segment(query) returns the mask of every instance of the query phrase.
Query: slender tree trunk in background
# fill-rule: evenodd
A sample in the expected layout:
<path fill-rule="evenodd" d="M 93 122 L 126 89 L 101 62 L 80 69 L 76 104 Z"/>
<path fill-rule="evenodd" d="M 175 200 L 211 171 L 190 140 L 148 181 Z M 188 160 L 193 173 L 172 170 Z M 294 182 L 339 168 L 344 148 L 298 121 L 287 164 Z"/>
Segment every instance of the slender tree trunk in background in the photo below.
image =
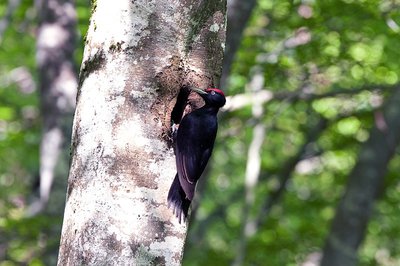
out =
<path fill-rule="evenodd" d="M 226 4 L 223 0 L 185 1 L 152 1 L 144 0 L 132 1 L 122 0 L 117 2 L 106 0 L 94 1 L 93 12 L 87 36 L 81 71 L 77 105 L 74 121 L 72 143 L 72 159 L 68 183 L 67 197 L 58 264 L 63 265 L 179 265 L 183 254 L 183 248 L 188 224 L 179 224 L 177 219 L 167 207 L 166 200 L 169 188 L 176 173 L 175 160 L 168 136 L 170 128 L 170 116 L 176 96 L 182 85 L 192 85 L 204 88 L 217 85 L 220 77 L 225 36 L 225 14 Z"/>
<path fill-rule="evenodd" d="M 43 0 L 37 2 L 37 7 L 39 18 L 39 24 L 37 40 L 37 63 L 39 71 L 41 111 L 43 122 L 43 133 L 40 148 L 40 197 L 39 201 L 33 203 L 28 210 L 28 215 L 33 215 L 43 210 L 48 201 L 55 174 L 55 170 L 59 160 L 69 160 L 65 157 L 60 159 L 60 155 L 64 141 L 70 138 L 71 130 L 71 125 L 75 104 L 77 85 L 77 75 L 73 60 L 73 54 L 75 46 L 76 36 L 76 15 L 74 5 L 72 0 Z"/>
<path fill-rule="evenodd" d="M 228 11 L 226 43 L 226 48 L 224 56 L 222 73 L 221 80 L 221 88 L 225 89 L 227 85 L 227 79 L 230 73 L 231 66 L 233 62 L 235 54 L 240 45 L 243 31 L 245 28 L 256 3 L 256 0 L 228 0 Z"/>
<path fill-rule="evenodd" d="M 8 4 L 3 16 L 0 20 L 0 45 L 3 39 L 4 33 L 12 21 L 13 15 L 13 14 L 15 11 L 20 5 L 21 4 L 21 0 L 8 0 Z"/>
<path fill-rule="evenodd" d="M 383 116 L 378 117 L 376 125 L 371 131 L 369 140 L 362 146 L 358 160 L 350 176 L 346 191 L 340 203 L 336 214 L 333 221 L 331 231 L 327 239 L 323 253 L 322 266 L 348 266 L 357 265 L 357 250 L 364 237 L 368 222 L 373 209 L 373 204 L 382 188 L 388 164 L 393 155 L 400 141 L 400 87 L 393 92 L 388 100 L 383 111 Z"/>
<path fill-rule="evenodd" d="M 238 241 L 236 254 L 232 264 L 234 266 L 242 266 L 245 259 L 247 243 L 249 237 L 253 236 L 256 231 L 255 219 L 251 215 L 250 211 L 256 199 L 255 190 L 259 182 L 261 167 L 261 152 L 265 137 L 265 132 L 266 128 L 262 119 L 264 115 L 264 111 L 262 103 L 254 103 L 252 107 L 252 115 L 255 122 L 252 139 L 248 150 L 245 179 L 245 187 L 244 204 L 241 215 L 242 232 Z M 261 67 L 254 67 L 254 73 L 249 87 L 255 92 L 261 91 L 264 87 L 265 83 L 263 72 Z"/>

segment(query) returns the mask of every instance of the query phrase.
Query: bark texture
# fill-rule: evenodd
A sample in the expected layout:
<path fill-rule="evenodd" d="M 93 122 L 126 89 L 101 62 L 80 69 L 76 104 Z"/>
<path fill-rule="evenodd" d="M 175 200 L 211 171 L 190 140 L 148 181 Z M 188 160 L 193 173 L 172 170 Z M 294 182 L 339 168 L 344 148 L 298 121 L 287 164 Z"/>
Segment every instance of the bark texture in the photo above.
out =
<path fill-rule="evenodd" d="M 72 141 L 72 159 L 68 183 L 67 197 L 58 265 L 180 265 L 188 224 L 179 224 L 166 202 L 168 191 L 176 172 L 174 155 L 168 136 L 170 129 L 170 115 L 180 88 L 185 85 L 193 85 L 198 87 L 217 86 L 220 76 L 225 34 L 225 15 L 226 3 L 222 0 L 186 1 L 155 1 L 141 0 L 131 1 L 123 0 L 116 2 L 105 0 L 95 1 L 87 37 L 80 76 L 77 106 L 74 121 Z"/>
<path fill-rule="evenodd" d="M 332 228 L 323 251 L 322 266 L 350 266 L 357 265 L 357 250 L 363 240 L 369 219 L 373 210 L 373 204 L 382 188 L 388 164 L 393 156 L 400 141 L 400 88 L 396 88 L 393 92 L 387 102 L 382 116 L 378 116 L 375 127 L 371 131 L 369 140 L 363 146 L 359 155 L 358 161 L 350 175 L 346 191 L 340 203 L 332 224 Z"/>
<path fill-rule="evenodd" d="M 43 210 L 48 202 L 52 185 L 54 180 L 55 170 L 58 163 L 65 139 L 69 139 L 71 132 L 71 125 L 75 103 L 77 87 L 77 75 L 73 60 L 73 54 L 75 46 L 76 36 L 76 15 L 74 5 L 72 0 L 43 0 L 37 2 L 37 7 L 39 18 L 39 24 L 37 40 L 37 52 L 36 56 L 39 72 L 41 111 L 43 122 L 43 129 L 42 138 L 40 146 L 40 199 L 32 204 L 28 211 L 28 215 L 33 215 Z M 66 156 L 62 160 L 68 160 Z"/>

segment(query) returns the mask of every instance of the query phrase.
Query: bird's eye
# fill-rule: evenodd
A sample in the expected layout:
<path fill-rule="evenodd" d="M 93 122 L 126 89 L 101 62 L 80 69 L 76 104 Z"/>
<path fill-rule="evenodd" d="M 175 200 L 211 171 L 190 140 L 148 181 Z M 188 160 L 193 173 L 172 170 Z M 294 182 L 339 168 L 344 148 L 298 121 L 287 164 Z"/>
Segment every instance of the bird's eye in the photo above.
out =
<path fill-rule="evenodd" d="M 215 91 L 211 91 L 211 95 L 215 95 Z"/>

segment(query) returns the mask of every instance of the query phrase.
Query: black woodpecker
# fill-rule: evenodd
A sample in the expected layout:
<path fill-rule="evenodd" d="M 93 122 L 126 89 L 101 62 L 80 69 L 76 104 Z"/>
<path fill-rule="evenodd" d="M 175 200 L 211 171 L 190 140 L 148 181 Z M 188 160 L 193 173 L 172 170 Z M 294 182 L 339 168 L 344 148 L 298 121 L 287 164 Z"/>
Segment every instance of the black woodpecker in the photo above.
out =
<path fill-rule="evenodd" d="M 183 117 L 176 134 L 175 143 L 175 150 L 177 173 L 168 193 L 168 207 L 172 207 L 173 212 L 179 220 L 179 223 L 187 217 L 190 204 L 194 196 L 196 184 L 204 170 L 211 155 L 216 137 L 218 127 L 217 118 L 217 114 L 220 108 L 225 104 L 226 100 L 224 94 L 221 90 L 214 88 L 209 88 L 204 90 L 193 88 L 190 89 L 198 93 L 205 100 L 205 105 Z"/>

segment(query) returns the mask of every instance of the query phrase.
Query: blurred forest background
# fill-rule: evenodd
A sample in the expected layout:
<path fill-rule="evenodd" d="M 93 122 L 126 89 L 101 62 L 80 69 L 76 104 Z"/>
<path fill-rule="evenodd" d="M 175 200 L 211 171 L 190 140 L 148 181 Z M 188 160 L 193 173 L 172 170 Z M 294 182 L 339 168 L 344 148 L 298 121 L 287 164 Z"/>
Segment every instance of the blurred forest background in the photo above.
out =
<path fill-rule="evenodd" d="M 246 1 L 228 0 L 229 11 L 227 49 L 221 86 L 230 98 L 220 117 L 220 129 L 206 182 L 200 183 L 198 200 L 194 205 L 183 265 L 315 265 L 322 255 L 331 256 L 343 252 L 354 259 L 357 248 L 359 265 L 400 265 L 400 178 L 400 159 L 398 145 L 400 138 L 400 45 L 400 0 L 292 0 L 252 0 Z M 54 65 L 43 61 L 43 43 L 54 35 L 41 35 L 43 22 L 60 23 L 75 34 L 76 38 L 63 38 L 75 44 L 74 49 L 56 48 L 64 53 L 60 58 L 75 64 L 72 74 L 79 69 L 91 9 L 89 1 L 75 1 L 77 24 L 56 20 L 65 17 L 56 12 L 51 16 L 45 4 L 56 1 L 8 0 L 0 3 L 0 265 L 56 265 L 68 171 L 69 146 L 72 111 L 53 110 L 51 104 L 62 92 L 49 99 L 45 88 Z M 54 180 L 50 196 L 44 186 L 53 177 L 43 174 L 44 168 L 53 169 L 52 165 L 40 165 L 39 151 L 48 149 L 41 139 L 55 127 L 62 133 L 58 138 L 60 152 L 46 155 L 59 160 L 54 165 Z M 58 113 L 57 123 L 48 122 Z M 339 243 L 338 251 L 332 244 Z M 72 107 L 64 102 L 67 109 Z"/>

